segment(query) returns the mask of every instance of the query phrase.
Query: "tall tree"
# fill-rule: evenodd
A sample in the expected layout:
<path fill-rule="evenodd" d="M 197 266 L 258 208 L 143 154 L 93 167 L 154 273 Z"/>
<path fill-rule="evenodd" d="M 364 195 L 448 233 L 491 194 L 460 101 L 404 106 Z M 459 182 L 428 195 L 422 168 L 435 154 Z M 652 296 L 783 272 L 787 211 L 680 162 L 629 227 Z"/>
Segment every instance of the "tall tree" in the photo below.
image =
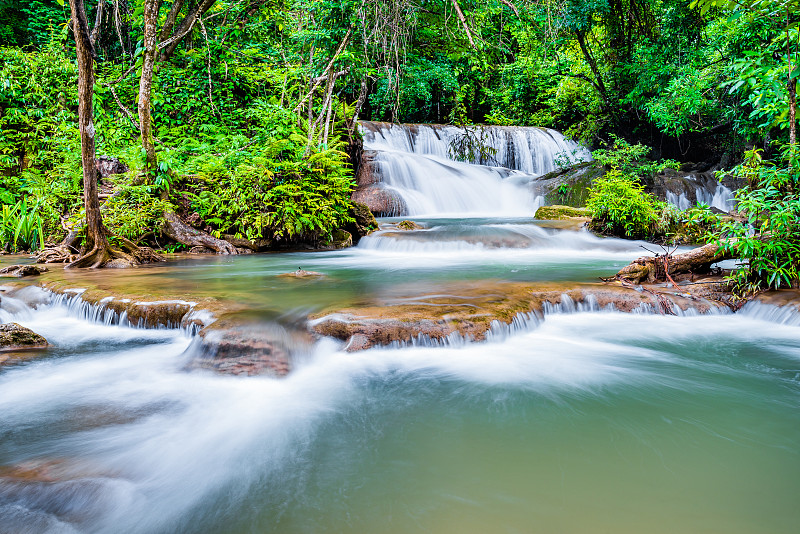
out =
<path fill-rule="evenodd" d="M 191 33 L 199 19 L 215 4 L 216 0 L 203 0 L 199 2 L 184 2 L 184 0 L 173 0 L 160 31 L 158 27 L 159 13 L 163 3 L 162 0 L 144 0 L 143 9 L 143 43 L 144 47 L 139 88 L 138 105 L 139 124 L 142 146 L 145 153 L 145 173 L 153 177 L 158 165 L 152 126 L 151 100 L 153 76 L 156 62 L 160 57 L 164 60 L 169 59 L 183 39 Z M 187 11 L 180 23 L 176 22 L 185 6 Z"/>
<path fill-rule="evenodd" d="M 767 72 L 766 64 L 774 58 L 784 62 L 787 108 L 790 151 L 794 154 L 797 149 L 796 119 L 797 97 L 797 80 L 800 75 L 800 25 L 797 18 L 800 11 L 800 0 L 693 0 L 691 6 L 700 8 L 704 13 L 713 8 L 718 8 L 732 11 L 738 16 L 746 16 L 753 20 L 769 20 L 782 30 L 783 36 L 774 38 L 772 44 L 776 44 L 785 37 L 785 59 L 780 57 L 781 53 L 775 47 L 767 46 L 761 52 L 752 54 L 746 63 L 749 75 L 766 79 L 775 71 Z"/>
<path fill-rule="evenodd" d="M 137 258 L 112 247 L 109 243 L 106 231 L 102 222 L 97 186 L 99 173 L 95 158 L 95 129 L 93 120 L 94 63 L 95 55 L 83 0 L 69 0 L 71 12 L 73 33 L 75 37 L 78 69 L 78 94 L 79 98 L 78 117 L 81 145 L 85 215 L 85 233 L 81 256 L 66 267 L 101 267 L 115 259 L 115 266 L 125 266 L 137 263 Z"/>
<path fill-rule="evenodd" d="M 155 173 L 157 166 L 157 160 L 152 129 L 151 100 L 153 72 L 156 58 L 158 54 L 157 33 L 157 26 L 159 9 L 161 5 L 161 0 L 145 0 L 143 8 L 143 42 L 144 46 L 139 90 L 138 107 L 139 123 L 142 146 L 145 153 L 145 172 L 151 176 Z"/>

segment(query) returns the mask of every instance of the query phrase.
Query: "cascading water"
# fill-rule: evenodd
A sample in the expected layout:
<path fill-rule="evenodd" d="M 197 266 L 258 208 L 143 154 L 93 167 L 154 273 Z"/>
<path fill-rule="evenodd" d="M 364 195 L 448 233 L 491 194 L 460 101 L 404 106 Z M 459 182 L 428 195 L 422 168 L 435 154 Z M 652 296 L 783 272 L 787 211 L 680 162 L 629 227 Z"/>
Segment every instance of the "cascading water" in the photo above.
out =
<path fill-rule="evenodd" d="M 553 163 L 521 158 L 521 133 L 497 129 L 495 163 L 528 171 L 451 161 L 445 153 L 447 130 L 433 127 L 387 128 L 376 159 L 391 169 L 408 169 L 390 179 L 410 207 L 433 217 L 415 219 L 423 228 L 403 232 L 384 219 L 381 229 L 348 250 L 199 258 L 123 272 L 71 273 L 139 294 L 176 293 L 194 303 L 214 299 L 231 303 L 251 328 L 267 330 L 279 320 L 299 326 L 306 344 L 287 378 L 221 376 L 189 364 L 202 356 L 195 331 L 170 323 L 151 331 L 108 308 L 108 303 L 86 304 L 79 289 L 58 298 L 36 288 L 0 287 L 0 321 L 15 321 L 46 337 L 52 345 L 36 358 L 9 360 L 0 352 L 0 534 L 123 533 L 139 534 L 354 533 L 617 532 L 621 533 L 724 532 L 734 534 L 795 534 L 800 517 L 796 502 L 800 482 L 800 311 L 754 303 L 727 315 L 673 309 L 673 317 L 642 303 L 625 315 L 590 298 L 578 303 L 565 296 L 540 310 L 492 321 L 485 343 L 455 333 L 439 341 L 421 335 L 411 341 L 350 353 L 334 339 L 307 340 L 308 313 L 377 301 L 417 306 L 425 321 L 440 299 L 470 310 L 475 288 L 491 287 L 500 301 L 508 282 L 540 283 L 566 288 L 611 274 L 641 254 L 643 243 L 596 236 L 531 219 L 535 203 L 526 182 Z M 326 274 L 309 280 L 277 276 L 300 267 Z M 481 219 L 474 214 L 490 211 L 496 217 Z"/>
<path fill-rule="evenodd" d="M 364 138 L 364 150 L 375 151 L 374 161 L 384 187 L 401 198 L 410 216 L 531 216 L 542 202 L 529 185 L 534 178 L 568 164 L 590 159 L 589 151 L 573 142 L 567 140 L 557 131 L 540 128 L 500 127 L 496 126 L 474 127 L 470 130 L 478 142 L 491 149 L 490 153 L 484 152 L 484 157 L 476 156 L 469 162 L 458 161 L 452 156 L 454 144 L 465 135 L 465 129 L 452 126 L 422 125 L 403 125 L 368 122 L 362 122 L 361 127 Z"/>
<path fill-rule="evenodd" d="M 14 319 L 45 334 L 54 345 L 47 359 L 0 370 L 0 533 L 160 533 L 243 534 L 249 532 L 481 533 L 486 532 L 709 532 L 794 534 L 800 515 L 794 501 L 799 490 L 800 397 L 798 311 L 753 304 L 738 314 L 680 317 L 646 314 L 630 315 L 568 301 L 547 308 L 544 318 L 521 315 L 508 326 L 497 323 L 485 344 L 460 341 L 343 353 L 329 340 L 320 341 L 311 358 L 285 379 L 223 377 L 184 370 L 190 339 L 177 330 L 147 330 L 93 323 L 62 301 L 53 300 L 32 309 L 21 299 L 3 297 L 5 319 Z"/>
<path fill-rule="evenodd" d="M 720 182 L 709 183 L 705 184 L 697 183 L 697 178 L 690 174 L 687 178 L 690 182 L 695 182 L 695 195 L 696 203 L 701 203 L 728 213 L 735 208 L 735 196 L 733 191 Z M 688 209 L 694 205 L 685 192 L 678 194 L 667 190 L 666 195 L 666 201 L 683 210 Z"/>

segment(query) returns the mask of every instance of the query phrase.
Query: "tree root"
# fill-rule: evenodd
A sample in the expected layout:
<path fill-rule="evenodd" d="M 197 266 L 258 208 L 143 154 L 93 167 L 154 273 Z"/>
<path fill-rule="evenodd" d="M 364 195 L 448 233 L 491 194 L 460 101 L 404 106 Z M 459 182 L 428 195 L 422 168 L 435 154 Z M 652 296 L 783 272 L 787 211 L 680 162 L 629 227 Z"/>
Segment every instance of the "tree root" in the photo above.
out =
<path fill-rule="evenodd" d="M 130 267 L 139 264 L 135 257 L 119 250 L 114 248 L 96 245 L 88 252 L 66 266 L 65 269 L 80 268 L 90 268 L 94 269 L 102 267 L 106 267 L 123 268 Z"/>
<path fill-rule="evenodd" d="M 72 249 L 63 243 L 58 245 L 50 245 L 40 251 L 36 257 L 36 263 L 43 263 L 47 264 L 54 263 L 70 263 L 75 261 L 79 256 L 79 254 L 74 253 Z"/>
<path fill-rule="evenodd" d="M 165 222 L 163 230 L 167 236 L 176 241 L 190 247 L 201 246 L 213 250 L 218 254 L 233 255 L 238 253 L 234 245 L 227 241 L 216 238 L 204 232 L 198 230 L 190 226 L 176 214 L 172 212 L 166 212 L 164 215 Z"/>

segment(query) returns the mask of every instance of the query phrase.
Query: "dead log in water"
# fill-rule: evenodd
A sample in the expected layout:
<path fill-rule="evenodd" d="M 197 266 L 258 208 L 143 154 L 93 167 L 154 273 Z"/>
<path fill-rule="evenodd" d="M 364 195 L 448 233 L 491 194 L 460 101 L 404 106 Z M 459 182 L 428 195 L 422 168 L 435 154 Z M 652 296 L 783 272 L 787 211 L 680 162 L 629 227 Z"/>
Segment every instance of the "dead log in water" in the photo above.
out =
<path fill-rule="evenodd" d="M 645 282 L 665 281 L 669 275 L 688 273 L 700 273 L 707 272 L 712 264 L 735 257 L 731 251 L 725 249 L 716 243 L 711 243 L 681 254 L 663 256 L 663 255 L 640 257 L 622 269 L 616 274 L 615 278 L 637 284 Z"/>

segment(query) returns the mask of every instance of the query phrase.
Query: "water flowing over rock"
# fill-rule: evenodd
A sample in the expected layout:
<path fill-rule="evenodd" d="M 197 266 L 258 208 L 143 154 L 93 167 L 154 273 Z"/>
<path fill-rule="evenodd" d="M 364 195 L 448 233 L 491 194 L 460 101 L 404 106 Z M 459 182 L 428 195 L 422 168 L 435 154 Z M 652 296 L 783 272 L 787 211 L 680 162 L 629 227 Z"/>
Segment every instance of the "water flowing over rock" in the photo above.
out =
<path fill-rule="evenodd" d="M 371 122 L 361 122 L 365 151 L 358 177 L 358 186 L 352 198 L 367 205 L 373 212 L 383 215 L 435 216 L 488 214 L 498 216 L 530 216 L 543 201 L 531 186 L 536 177 L 572 163 L 592 159 L 587 149 L 564 138 L 558 131 L 540 128 L 485 126 L 470 127 L 478 142 L 491 150 L 472 156 L 470 162 L 458 161 L 451 149 L 465 133 L 465 128 L 439 125 L 405 125 Z"/>
<path fill-rule="evenodd" d="M 684 172 L 671 169 L 666 169 L 661 173 L 655 176 L 648 185 L 648 189 L 657 196 L 681 209 L 688 209 L 699 203 L 704 204 L 723 212 L 731 212 L 735 207 L 734 192 L 726 185 L 718 180 L 713 172 Z"/>

